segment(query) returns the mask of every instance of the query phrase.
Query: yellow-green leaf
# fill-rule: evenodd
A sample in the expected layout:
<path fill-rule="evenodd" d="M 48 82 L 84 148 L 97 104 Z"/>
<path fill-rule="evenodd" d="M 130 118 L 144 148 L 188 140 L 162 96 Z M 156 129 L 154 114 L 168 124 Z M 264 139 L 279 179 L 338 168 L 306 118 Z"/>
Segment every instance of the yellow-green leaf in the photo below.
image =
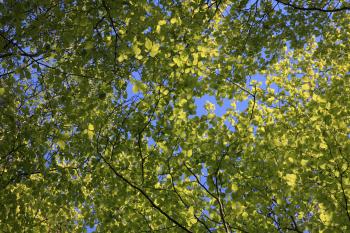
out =
<path fill-rule="evenodd" d="M 288 185 L 292 187 L 294 187 L 296 184 L 297 177 L 296 174 L 287 174 L 285 177 L 285 179 Z"/>
<path fill-rule="evenodd" d="M 62 140 L 58 140 L 57 143 L 60 148 L 63 149 L 65 148 L 65 142 Z"/>
<path fill-rule="evenodd" d="M 141 49 L 135 44 L 133 47 L 133 49 L 135 56 L 137 56 L 141 54 Z"/>
<path fill-rule="evenodd" d="M 152 57 L 154 57 L 158 54 L 160 46 L 160 45 L 156 43 L 153 43 L 150 53 L 151 58 Z"/>
<path fill-rule="evenodd" d="M 151 51 L 152 47 L 152 44 L 151 39 L 150 41 L 147 37 L 145 43 L 145 48 L 149 51 Z"/>
<path fill-rule="evenodd" d="M 94 135 L 94 125 L 93 125 L 90 123 L 89 122 L 88 128 L 88 132 L 87 133 L 89 138 L 92 139 Z"/>

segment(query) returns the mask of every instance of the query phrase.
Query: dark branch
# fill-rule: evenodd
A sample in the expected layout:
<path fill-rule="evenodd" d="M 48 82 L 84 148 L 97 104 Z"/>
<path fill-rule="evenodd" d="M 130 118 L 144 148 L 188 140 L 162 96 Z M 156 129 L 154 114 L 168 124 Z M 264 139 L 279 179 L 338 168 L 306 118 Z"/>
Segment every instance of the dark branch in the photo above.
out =
<path fill-rule="evenodd" d="M 280 0 L 276 0 L 276 2 L 280 3 L 287 6 L 291 7 L 298 10 L 311 11 L 318 11 L 322 12 L 329 13 L 337 12 L 350 10 L 350 7 L 348 6 L 343 6 L 339 8 L 325 9 L 320 8 L 316 7 L 303 7 L 295 5 L 289 2 L 285 2 Z"/>
<path fill-rule="evenodd" d="M 155 203 L 145 191 L 134 184 L 122 175 L 116 171 L 116 170 L 105 158 L 102 154 L 98 154 L 116 176 L 126 183 L 128 185 L 143 195 L 148 201 L 151 205 L 153 207 L 157 210 L 164 216 L 169 220 L 185 231 L 185 232 L 192 233 L 192 232 L 173 218 L 168 214 L 159 206 Z"/>

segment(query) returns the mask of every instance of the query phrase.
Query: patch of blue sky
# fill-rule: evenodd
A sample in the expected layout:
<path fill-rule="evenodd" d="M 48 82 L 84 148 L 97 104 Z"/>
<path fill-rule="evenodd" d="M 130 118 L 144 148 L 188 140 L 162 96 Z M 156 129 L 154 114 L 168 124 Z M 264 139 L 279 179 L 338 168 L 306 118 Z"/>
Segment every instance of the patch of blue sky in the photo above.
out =
<path fill-rule="evenodd" d="M 86 228 L 87 232 L 87 233 L 91 233 L 96 231 L 97 227 L 96 225 L 92 227 L 87 226 L 89 227 Z"/>
<path fill-rule="evenodd" d="M 201 183 L 204 187 L 208 189 L 210 187 L 207 185 L 207 181 L 208 169 L 209 168 L 205 167 L 205 164 L 202 164 L 202 168 L 201 171 L 202 175 L 199 178 Z"/>
<path fill-rule="evenodd" d="M 152 33 L 152 29 L 153 28 L 149 27 L 147 29 L 142 32 L 146 35 L 150 33 L 151 31 Z"/>

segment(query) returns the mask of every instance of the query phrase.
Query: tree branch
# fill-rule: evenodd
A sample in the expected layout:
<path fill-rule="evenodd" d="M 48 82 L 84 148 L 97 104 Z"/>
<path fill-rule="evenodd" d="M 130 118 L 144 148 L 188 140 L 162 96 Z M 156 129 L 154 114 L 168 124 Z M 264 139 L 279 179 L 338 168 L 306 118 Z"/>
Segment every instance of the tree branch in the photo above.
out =
<path fill-rule="evenodd" d="M 339 8 L 325 9 L 320 8 L 316 7 L 303 7 L 295 5 L 289 2 L 285 2 L 280 0 L 276 0 L 276 2 L 283 4 L 283 5 L 291 7 L 298 10 L 311 11 L 318 11 L 322 12 L 329 13 L 337 12 L 350 10 L 350 7 L 348 6 L 343 6 Z"/>
<path fill-rule="evenodd" d="M 143 195 L 148 201 L 151 205 L 153 207 L 157 210 L 170 221 L 172 222 L 185 231 L 185 232 L 192 233 L 192 232 L 164 211 L 161 207 L 156 204 L 144 190 L 135 185 L 130 181 L 122 175 L 116 171 L 116 170 L 105 158 L 102 154 L 98 154 L 107 165 L 115 175 L 131 187 Z"/>

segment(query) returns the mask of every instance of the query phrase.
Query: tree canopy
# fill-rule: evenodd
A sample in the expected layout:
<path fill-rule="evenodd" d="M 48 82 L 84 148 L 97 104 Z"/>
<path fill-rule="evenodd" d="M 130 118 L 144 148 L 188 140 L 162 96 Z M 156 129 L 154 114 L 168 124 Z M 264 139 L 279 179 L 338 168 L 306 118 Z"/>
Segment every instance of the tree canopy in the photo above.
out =
<path fill-rule="evenodd" d="M 2 0 L 0 6 L 0 232 L 84 232 L 88 231 L 105 232 L 279 232 L 350 232 L 350 17 L 350 2 L 343 0 L 252 0 L 128 0 Z M 197 101 L 210 98 L 216 101 L 207 102 L 202 111 Z M 224 105 L 224 111 L 216 110 Z"/>

